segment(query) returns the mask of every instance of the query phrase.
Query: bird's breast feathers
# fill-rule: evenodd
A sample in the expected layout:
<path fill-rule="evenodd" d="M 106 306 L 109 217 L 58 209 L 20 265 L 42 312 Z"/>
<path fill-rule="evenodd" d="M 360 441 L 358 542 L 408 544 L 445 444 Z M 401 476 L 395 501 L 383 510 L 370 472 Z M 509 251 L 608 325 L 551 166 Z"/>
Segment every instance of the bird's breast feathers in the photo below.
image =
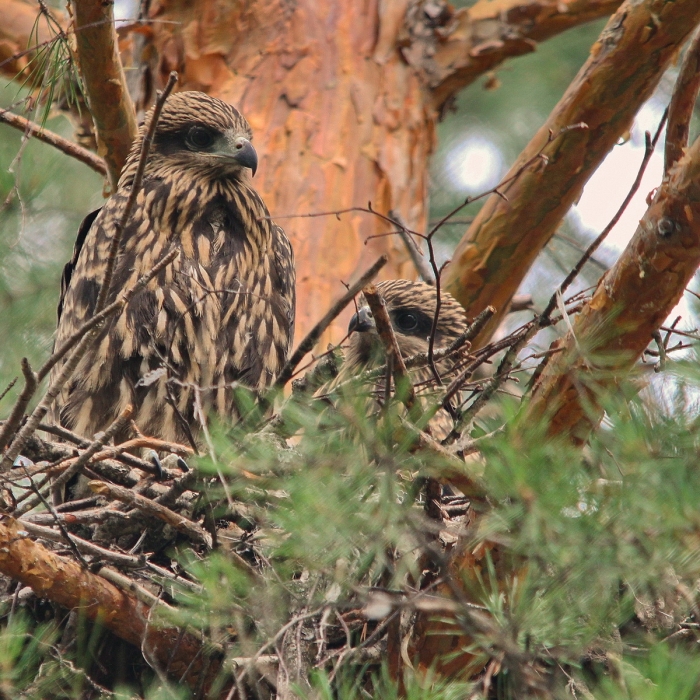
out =
<path fill-rule="evenodd" d="M 82 432 L 89 432 L 96 401 L 113 416 L 123 404 L 136 403 L 143 422 L 153 422 L 153 406 L 160 405 L 166 413 L 174 403 L 183 414 L 191 413 L 193 392 L 199 392 L 203 401 L 225 414 L 231 411 L 232 383 L 239 382 L 259 391 L 270 384 L 283 365 L 292 341 L 294 310 L 294 268 L 291 248 L 282 230 L 271 222 L 260 196 L 242 182 L 221 180 L 194 181 L 182 176 L 145 181 L 123 234 L 108 302 L 135 283 L 175 246 L 181 254 L 132 298 L 123 312 L 112 318 L 62 397 L 62 420 Z M 93 314 L 110 246 L 129 194 L 126 187 L 113 195 L 97 216 L 86 237 L 64 298 L 57 336 L 59 345 Z M 150 431 L 163 434 L 162 426 L 152 425 Z"/>

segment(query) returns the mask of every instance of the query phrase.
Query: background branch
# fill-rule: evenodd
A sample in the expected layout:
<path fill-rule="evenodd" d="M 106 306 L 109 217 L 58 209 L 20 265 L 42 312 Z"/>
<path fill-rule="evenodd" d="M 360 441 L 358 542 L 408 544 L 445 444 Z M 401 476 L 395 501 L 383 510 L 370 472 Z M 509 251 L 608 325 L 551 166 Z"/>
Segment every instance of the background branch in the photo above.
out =
<path fill-rule="evenodd" d="M 95 125 L 98 144 L 98 153 L 103 157 L 108 169 L 110 185 L 115 192 L 118 179 L 132 144 L 138 133 L 134 104 L 130 98 L 118 49 L 118 42 L 113 19 L 113 3 L 96 0 L 73 0 L 72 5 L 75 22 L 75 34 L 78 62 L 91 114 Z"/>
<path fill-rule="evenodd" d="M 700 138 L 693 145 L 662 184 L 631 241 L 616 264 L 601 278 L 591 299 L 583 308 L 566 337 L 555 342 L 554 347 L 564 349 L 550 360 L 534 389 L 532 400 L 525 415 L 525 424 L 533 424 L 544 416 L 548 421 L 550 434 L 570 434 L 576 442 L 584 441 L 602 415 L 600 402 L 601 393 L 612 388 L 617 380 L 630 370 L 681 297 L 685 288 L 700 264 Z"/>
<path fill-rule="evenodd" d="M 0 109 L 0 121 L 22 131 L 28 136 L 32 136 L 43 142 L 53 146 L 64 153 L 87 165 L 101 175 L 106 177 L 108 173 L 104 160 L 87 149 L 42 127 L 38 124 L 8 110 Z"/>
<path fill-rule="evenodd" d="M 514 173 L 537 152 L 551 135 L 571 124 L 584 121 L 590 128 L 573 130 L 548 144 L 544 151 L 549 160 L 548 166 L 528 170 L 502 190 L 509 200 L 493 195 L 488 199 L 458 246 L 443 276 L 443 287 L 454 295 L 472 316 L 491 303 L 499 312 L 476 342 L 483 343 L 494 329 L 535 258 L 554 233 L 564 215 L 579 196 L 585 183 L 620 137 L 631 125 L 636 111 L 649 96 L 680 45 L 700 21 L 700 5 L 693 0 L 683 0 L 666 6 L 663 15 L 656 17 L 657 0 L 626 2 L 608 23 L 590 57 L 546 122 L 527 146 L 509 172 Z"/>

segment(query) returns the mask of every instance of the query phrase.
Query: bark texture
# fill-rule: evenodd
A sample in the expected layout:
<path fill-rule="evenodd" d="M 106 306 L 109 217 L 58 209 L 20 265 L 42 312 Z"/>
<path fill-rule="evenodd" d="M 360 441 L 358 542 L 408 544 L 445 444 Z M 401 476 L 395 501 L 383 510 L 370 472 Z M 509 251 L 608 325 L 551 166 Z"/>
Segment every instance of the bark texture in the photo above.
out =
<path fill-rule="evenodd" d="M 474 315 L 490 303 L 500 311 L 481 337 L 482 343 L 494 329 L 535 258 L 554 233 L 564 215 L 580 195 L 585 183 L 620 137 L 631 126 L 635 113 L 653 91 L 663 72 L 700 20 L 700 4 L 694 0 L 627 0 L 609 21 L 598 42 L 593 46 L 590 57 L 549 118 L 525 149 L 510 171 L 514 173 L 542 149 L 549 160 L 548 166 L 532 168 L 504 189 L 508 202 L 495 195 L 489 198 L 458 246 L 443 278 L 445 286 L 465 307 L 469 315 Z M 588 129 L 568 132 L 546 145 L 550 133 L 558 134 L 562 128 L 580 122 L 587 123 Z"/>

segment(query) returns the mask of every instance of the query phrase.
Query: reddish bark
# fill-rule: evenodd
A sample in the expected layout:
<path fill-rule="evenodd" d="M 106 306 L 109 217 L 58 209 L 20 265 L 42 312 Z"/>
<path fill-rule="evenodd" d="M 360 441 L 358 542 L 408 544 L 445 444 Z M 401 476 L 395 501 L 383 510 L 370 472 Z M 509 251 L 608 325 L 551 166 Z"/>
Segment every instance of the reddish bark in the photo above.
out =
<path fill-rule="evenodd" d="M 125 77 L 117 47 L 117 38 L 113 20 L 113 3 L 96 0 L 73 0 L 72 4 L 76 29 L 75 35 L 79 68 L 86 90 L 89 107 L 95 126 L 99 155 L 103 157 L 107 166 L 112 190 L 116 190 L 116 183 L 137 132 L 135 110 L 127 89 Z"/>

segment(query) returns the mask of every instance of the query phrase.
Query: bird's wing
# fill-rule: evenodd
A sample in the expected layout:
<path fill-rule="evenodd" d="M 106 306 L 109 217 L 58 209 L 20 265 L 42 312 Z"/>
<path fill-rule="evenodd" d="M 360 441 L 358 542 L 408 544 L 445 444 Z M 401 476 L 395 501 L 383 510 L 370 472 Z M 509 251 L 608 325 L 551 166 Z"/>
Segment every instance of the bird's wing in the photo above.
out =
<path fill-rule="evenodd" d="M 64 267 L 61 279 L 61 290 L 58 304 L 57 313 L 58 322 L 60 323 L 66 296 L 68 291 L 73 273 L 77 265 L 80 254 L 89 231 L 102 208 L 99 208 L 87 215 L 81 223 L 78 232 L 71 259 Z"/>
<path fill-rule="evenodd" d="M 287 352 L 291 351 L 294 335 L 296 299 L 295 291 L 296 275 L 293 250 L 289 241 L 282 228 L 277 225 L 272 225 L 274 264 L 273 266 L 276 278 L 273 288 L 279 295 L 283 317 L 285 321 L 285 331 L 288 335 L 288 341 Z"/>

